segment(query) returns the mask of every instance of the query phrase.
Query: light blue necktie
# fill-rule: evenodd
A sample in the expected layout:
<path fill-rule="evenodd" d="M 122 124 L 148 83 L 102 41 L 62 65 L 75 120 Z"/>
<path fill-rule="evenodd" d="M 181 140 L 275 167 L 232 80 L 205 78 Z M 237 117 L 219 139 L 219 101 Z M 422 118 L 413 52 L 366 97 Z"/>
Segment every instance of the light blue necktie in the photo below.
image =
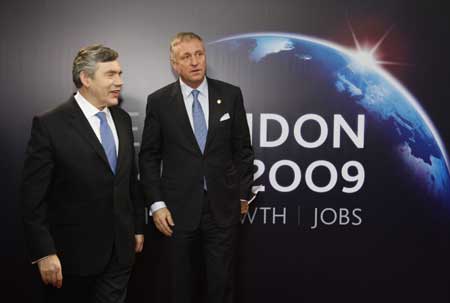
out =
<path fill-rule="evenodd" d="M 192 90 L 193 102 L 192 106 L 192 110 L 194 129 L 195 136 L 198 144 L 202 153 L 204 153 L 205 146 L 206 142 L 207 132 L 207 127 L 205 117 L 202 108 L 198 99 L 199 91 L 197 90 Z"/>
<path fill-rule="evenodd" d="M 192 106 L 192 110 L 194 129 L 195 136 L 201 151 L 204 153 L 207 135 L 207 127 L 205 117 L 202 108 L 198 99 L 199 91 L 197 90 L 192 90 L 193 102 Z M 206 178 L 203 176 L 203 186 L 206 191 L 207 189 L 206 182 Z"/>
<path fill-rule="evenodd" d="M 95 115 L 100 119 L 100 132 L 101 142 L 107 157 L 110 167 L 115 175 L 117 160 L 116 147 L 112 131 L 107 122 L 106 116 L 105 112 L 99 112 Z"/>

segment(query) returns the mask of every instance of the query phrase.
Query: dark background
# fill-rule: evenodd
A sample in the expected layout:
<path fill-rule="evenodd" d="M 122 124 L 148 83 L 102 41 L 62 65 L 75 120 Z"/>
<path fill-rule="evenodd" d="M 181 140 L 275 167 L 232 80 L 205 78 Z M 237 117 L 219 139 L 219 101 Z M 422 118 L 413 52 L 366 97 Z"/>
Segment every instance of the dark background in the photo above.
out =
<path fill-rule="evenodd" d="M 71 78 L 71 63 L 78 49 L 92 43 L 103 43 L 119 51 L 125 83 L 123 108 L 135 113 L 133 120 L 136 130 L 136 142 L 140 140 L 146 96 L 156 89 L 174 80 L 168 60 L 168 42 L 177 31 L 195 31 L 208 42 L 233 34 L 268 31 L 291 32 L 319 38 L 352 47 L 353 41 L 347 22 L 351 23 L 359 40 L 373 44 L 392 26 L 391 32 L 379 49 L 383 60 L 405 62 L 403 66 L 385 66 L 419 101 L 435 125 L 446 146 L 450 151 L 449 92 L 448 88 L 450 44 L 448 40 L 450 28 L 449 15 L 444 1 L 271 1 L 264 0 L 230 1 L 122 1 L 118 0 L 44 1 L 18 1 L 0 3 L 0 80 L 2 108 L 0 115 L 1 135 L 1 169 L 2 207 L 0 213 L 1 248 L 0 257 L 3 261 L 0 287 L 2 296 L 12 298 L 14 302 L 40 302 L 41 291 L 38 275 L 27 259 L 20 220 L 18 189 L 25 148 L 29 135 L 32 116 L 55 106 L 66 100 L 74 90 Z M 386 276 L 377 277 L 380 286 L 358 285 L 356 277 L 333 287 L 327 274 L 330 264 L 316 264 L 322 270 L 310 274 L 297 267 L 281 268 L 276 274 L 264 269 L 267 263 L 277 264 L 277 247 L 285 247 L 293 235 L 288 232 L 277 236 L 278 241 L 266 242 L 263 247 L 254 248 L 264 252 L 258 264 L 252 263 L 251 272 L 260 272 L 258 281 L 241 281 L 240 295 L 247 302 L 271 302 L 281 298 L 297 302 L 304 298 L 304 302 L 323 302 L 334 298 L 337 302 L 352 301 L 369 302 L 373 301 L 400 302 L 405 298 L 412 302 L 448 302 L 449 266 L 448 243 L 441 240 L 450 235 L 445 229 L 436 241 L 442 241 L 442 246 L 433 242 L 433 249 L 442 249 L 433 260 L 433 254 L 427 254 L 419 272 L 430 276 L 415 276 L 415 263 L 411 262 L 411 275 L 420 280 L 409 288 L 394 272 L 386 272 Z M 150 225 L 146 240 L 145 253 L 138 258 L 136 271 L 130 283 L 130 301 L 157 301 L 161 293 L 153 288 L 159 256 L 157 247 L 158 239 Z M 319 241 L 330 240 L 325 233 L 306 235 Z M 262 238 L 270 232 L 270 227 L 262 226 L 255 231 Z M 423 283 L 426 291 L 417 296 L 410 294 Z M 242 260 L 251 259 L 247 251 L 239 251 Z M 374 260 L 364 260 L 360 266 L 373 266 Z M 387 253 L 376 262 L 389 262 Z M 320 281 L 315 286 L 307 281 Z M 304 290 L 306 295 L 293 295 Z M 414 224 L 413 220 L 406 219 L 407 224 Z M 419 237 L 434 237 L 425 233 Z M 357 237 L 371 236 L 368 232 Z"/>

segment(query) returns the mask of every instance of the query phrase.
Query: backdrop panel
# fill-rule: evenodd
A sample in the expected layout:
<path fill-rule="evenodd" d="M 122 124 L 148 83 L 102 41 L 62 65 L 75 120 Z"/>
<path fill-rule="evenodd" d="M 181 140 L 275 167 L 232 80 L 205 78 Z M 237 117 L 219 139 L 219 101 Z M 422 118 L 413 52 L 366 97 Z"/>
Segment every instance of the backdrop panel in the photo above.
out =
<path fill-rule="evenodd" d="M 18 186 L 32 117 L 59 104 L 74 92 L 71 76 L 71 63 L 78 49 L 92 43 L 103 43 L 119 51 L 125 84 L 122 107 L 132 115 L 137 153 L 140 145 L 147 94 L 175 80 L 169 64 L 168 42 L 177 31 L 195 31 L 203 37 L 207 45 L 208 75 L 240 86 L 243 91 L 255 153 L 255 183 L 263 187 L 242 222 L 239 253 L 238 298 L 243 302 L 449 302 L 450 238 L 450 185 L 448 154 L 450 139 L 448 75 L 450 44 L 447 39 L 450 27 L 448 15 L 438 0 L 431 5 L 422 1 L 195 1 L 191 2 L 159 1 L 82 0 L 78 1 L 17 1 L 0 4 L 0 81 L 3 107 L 1 111 L 2 203 L 0 227 L 3 243 L 0 256 L 4 261 L 0 292 L 18 302 L 41 302 L 42 295 L 38 272 L 27 261 L 18 202 Z M 129 302 L 164 302 L 164 262 L 159 246 L 161 237 L 150 223 L 147 228 L 145 251 L 138 258 L 129 289 Z"/>

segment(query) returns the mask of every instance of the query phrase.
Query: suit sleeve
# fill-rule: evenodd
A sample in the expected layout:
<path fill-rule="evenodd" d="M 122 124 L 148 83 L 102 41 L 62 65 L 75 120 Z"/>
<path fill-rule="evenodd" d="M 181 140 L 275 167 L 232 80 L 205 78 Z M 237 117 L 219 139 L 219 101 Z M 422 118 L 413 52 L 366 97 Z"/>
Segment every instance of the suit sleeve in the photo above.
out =
<path fill-rule="evenodd" d="M 250 139 L 250 135 L 244 106 L 242 93 L 239 88 L 235 102 L 233 127 L 232 131 L 233 161 L 238 169 L 240 178 L 240 199 L 249 200 L 252 194 L 251 189 L 253 184 L 254 158 L 254 154 Z"/>
<path fill-rule="evenodd" d="M 54 242 L 49 230 L 47 208 L 48 210 L 48 200 L 47 193 L 52 181 L 54 165 L 54 161 L 53 150 L 49 134 L 40 118 L 35 117 L 32 124 L 31 137 L 26 150 L 26 157 L 23 170 L 21 189 L 21 198 L 22 216 L 26 241 L 29 251 L 31 262 L 49 255 L 56 253 Z"/>
<path fill-rule="evenodd" d="M 158 201 L 162 201 L 161 186 L 160 188 L 161 180 L 161 154 L 162 142 L 161 127 L 157 105 L 150 94 L 148 98 L 147 103 L 145 123 L 142 137 L 141 148 L 139 158 L 140 177 L 145 201 L 148 204 Z"/>

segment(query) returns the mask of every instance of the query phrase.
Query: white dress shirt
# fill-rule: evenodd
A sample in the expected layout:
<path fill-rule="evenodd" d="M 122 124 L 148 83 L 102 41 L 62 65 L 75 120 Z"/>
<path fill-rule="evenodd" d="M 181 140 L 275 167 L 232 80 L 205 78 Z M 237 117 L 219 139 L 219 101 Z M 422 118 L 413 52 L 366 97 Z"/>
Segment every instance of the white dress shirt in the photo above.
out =
<path fill-rule="evenodd" d="M 207 129 L 209 125 L 209 106 L 208 87 L 206 77 L 205 78 L 197 89 L 199 91 L 198 98 L 199 102 L 201 106 L 205 117 Z M 193 116 L 192 110 L 193 98 L 192 92 L 194 89 L 190 87 L 186 84 L 180 79 L 180 86 L 189 120 L 193 131 L 194 131 Z"/>
<path fill-rule="evenodd" d="M 206 76 L 198 88 L 195 89 L 199 91 L 198 98 L 199 102 L 201 106 L 205 117 L 207 129 L 209 125 L 209 103 L 208 86 Z M 180 83 L 181 91 L 186 109 L 191 126 L 194 132 L 193 116 L 192 111 L 193 98 L 192 91 L 195 90 L 183 82 L 180 77 Z M 150 210 L 150 214 L 162 208 L 166 207 L 165 201 L 156 201 L 151 205 Z"/>
<path fill-rule="evenodd" d="M 100 130 L 100 119 L 96 115 L 100 110 L 93 105 L 82 96 L 79 91 L 78 91 L 74 97 L 76 101 L 90 125 L 98 139 L 100 143 L 102 143 L 101 139 Z M 116 156 L 118 153 L 119 141 L 116 128 L 110 111 L 106 106 L 101 112 L 105 112 L 106 116 L 107 122 L 112 132 L 114 139 L 116 147 Z"/>

